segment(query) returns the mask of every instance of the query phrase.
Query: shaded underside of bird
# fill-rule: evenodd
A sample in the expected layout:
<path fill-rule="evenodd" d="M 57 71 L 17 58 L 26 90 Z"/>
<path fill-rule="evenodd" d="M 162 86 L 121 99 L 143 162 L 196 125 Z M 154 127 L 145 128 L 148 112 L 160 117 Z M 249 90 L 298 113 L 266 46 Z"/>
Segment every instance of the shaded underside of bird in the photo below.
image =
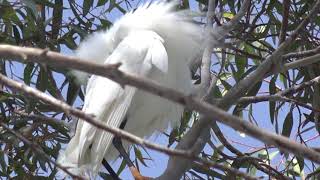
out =
<path fill-rule="evenodd" d="M 173 88 L 189 94 L 191 90 L 191 79 L 188 62 L 193 59 L 201 52 L 201 27 L 192 22 L 192 18 L 181 12 L 175 10 L 175 3 L 154 2 L 141 6 L 134 11 L 128 13 L 115 22 L 114 26 L 107 30 L 95 33 L 82 42 L 76 52 L 77 56 L 83 59 L 89 59 L 96 63 L 107 64 L 121 63 L 120 70 L 156 81 L 165 86 Z M 156 131 L 160 132 L 166 129 L 168 125 L 175 126 L 179 121 L 183 111 L 183 107 L 170 101 L 140 90 L 131 86 L 122 86 L 106 78 L 94 75 L 87 80 L 89 75 L 83 72 L 74 71 L 80 83 L 87 84 L 83 111 L 94 115 L 97 120 L 115 127 L 119 127 L 122 121 L 127 118 L 125 130 L 140 137 L 148 137 Z M 65 166 L 74 168 L 74 172 L 79 174 L 88 173 L 95 174 L 100 170 L 102 159 L 113 160 L 119 155 L 112 145 L 113 134 L 100 130 L 88 123 L 79 119 L 75 134 L 69 143 L 65 151 L 61 153 L 58 162 Z"/>

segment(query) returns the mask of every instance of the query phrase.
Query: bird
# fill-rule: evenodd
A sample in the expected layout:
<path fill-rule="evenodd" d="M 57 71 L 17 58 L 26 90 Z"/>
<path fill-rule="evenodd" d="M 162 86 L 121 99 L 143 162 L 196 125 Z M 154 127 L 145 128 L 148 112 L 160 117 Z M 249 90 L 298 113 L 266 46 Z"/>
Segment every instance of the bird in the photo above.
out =
<path fill-rule="evenodd" d="M 129 12 L 116 21 L 110 29 L 105 30 L 91 34 L 81 43 L 76 51 L 76 56 L 82 59 L 89 59 L 93 62 L 101 64 L 113 64 L 122 63 L 118 70 L 153 80 L 164 86 L 172 88 L 187 94 L 191 93 L 192 85 L 189 62 L 196 58 L 202 50 L 202 40 L 201 33 L 203 28 L 194 22 L 192 17 L 184 10 L 180 11 L 176 9 L 177 2 L 162 2 L 158 1 L 146 3 Z M 143 138 L 147 138 L 154 134 L 165 130 L 178 124 L 183 112 L 183 106 L 128 85 L 123 86 L 107 78 L 78 71 L 73 71 L 80 84 L 86 85 L 86 91 L 82 111 L 94 115 L 95 119 L 107 125 L 119 127 L 122 122 L 126 120 L 124 130 Z M 74 135 L 63 152 L 59 155 L 58 162 L 64 166 L 73 168 L 79 174 L 88 173 L 97 174 L 100 170 L 103 159 L 110 161 L 118 157 L 118 152 L 112 145 L 113 134 L 99 129 L 89 123 L 79 119 Z M 129 142 L 124 142 L 125 147 L 129 146 Z"/>

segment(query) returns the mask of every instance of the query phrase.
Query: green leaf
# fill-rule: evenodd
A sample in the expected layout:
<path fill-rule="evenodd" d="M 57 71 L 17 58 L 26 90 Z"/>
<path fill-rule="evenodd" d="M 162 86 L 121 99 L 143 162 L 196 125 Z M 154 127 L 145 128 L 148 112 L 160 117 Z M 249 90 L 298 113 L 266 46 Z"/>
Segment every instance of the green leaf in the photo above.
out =
<path fill-rule="evenodd" d="M 30 85 L 31 80 L 32 76 L 33 72 L 32 74 L 34 68 L 34 64 L 32 63 L 27 63 L 27 64 L 24 70 L 24 80 L 25 84 Z"/>
<path fill-rule="evenodd" d="M 80 86 L 74 81 L 70 81 L 68 88 L 67 95 L 67 103 L 70 105 L 72 105 L 76 99 L 78 95 L 80 90 Z"/>
<path fill-rule="evenodd" d="M 264 160 L 268 159 L 268 154 L 266 150 L 262 150 L 258 152 L 258 158 L 264 159 Z"/>
<path fill-rule="evenodd" d="M 236 76 L 238 80 L 240 80 L 242 75 L 244 72 L 247 65 L 247 61 L 248 59 L 243 56 L 236 55 L 235 58 L 235 63 L 238 71 L 236 72 Z"/>
<path fill-rule="evenodd" d="M 6 169 L 7 165 L 5 159 L 5 155 L 3 151 L 1 149 L 0 152 L 0 167 L 2 168 L 0 168 L 2 171 L 2 172 L 6 173 Z"/>
<path fill-rule="evenodd" d="M 269 101 L 269 112 L 272 125 L 274 122 L 275 114 L 275 110 L 276 102 L 274 101 Z M 277 78 L 277 76 L 273 76 L 270 82 L 269 87 L 269 91 L 270 95 L 275 94 L 276 92 L 276 86 L 275 82 Z"/>
<path fill-rule="evenodd" d="M 300 156 L 297 156 L 296 158 L 297 160 L 298 165 L 299 163 L 299 167 L 301 171 L 304 169 L 304 158 Z"/>
<path fill-rule="evenodd" d="M 126 10 L 124 9 L 119 5 L 121 3 L 117 4 L 119 3 L 115 3 L 114 5 L 118 10 L 124 14 L 126 13 Z"/>
<path fill-rule="evenodd" d="M 101 28 L 104 29 L 108 28 L 112 26 L 112 22 L 105 19 L 99 19 L 101 23 Z"/>
<path fill-rule="evenodd" d="M 88 34 L 88 33 L 79 26 L 72 25 L 69 27 L 73 28 L 71 29 L 78 33 L 81 37 L 82 38 L 86 37 Z"/>
<path fill-rule="evenodd" d="M 46 165 L 46 161 L 43 160 L 42 157 L 39 157 L 38 161 L 40 166 L 43 171 L 48 172 L 47 169 Z"/>
<path fill-rule="evenodd" d="M 106 4 L 108 0 L 98 0 L 97 6 L 101 6 Z"/>
<path fill-rule="evenodd" d="M 228 82 L 221 79 L 220 81 L 222 85 L 223 85 L 226 90 L 228 90 L 232 88 L 232 87 Z"/>
<path fill-rule="evenodd" d="M 41 67 L 40 70 L 36 84 L 36 88 L 39 90 L 44 92 L 47 88 L 48 80 L 48 75 L 46 70 L 44 69 L 46 68 Z"/>
<path fill-rule="evenodd" d="M 61 37 L 62 42 L 61 43 L 65 44 L 68 48 L 72 49 L 76 49 L 77 48 L 77 44 L 75 43 L 75 39 L 73 37 L 73 33 L 69 33 L 65 35 L 64 35 L 62 39 Z"/>
<path fill-rule="evenodd" d="M 288 88 L 287 78 L 281 73 L 280 76 L 280 80 L 283 84 L 286 89 Z"/>
<path fill-rule="evenodd" d="M 256 96 L 260 89 L 262 85 L 262 81 L 260 81 L 254 85 L 255 86 L 251 88 L 247 94 L 247 96 Z"/>
<path fill-rule="evenodd" d="M 175 142 L 176 138 L 177 137 L 179 133 L 177 128 L 174 128 L 171 132 L 169 136 L 169 140 L 168 147 L 169 147 Z"/>
<path fill-rule="evenodd" d="M 232 19 L 234 16 L 234 14 L 229 12 L 224 12 L 223 15 L 224 18 Z"/>
<path fill-rule="evenodd" d="M 197 2 L 203 4 L 204 5 L 208 5 L 208 0 L 196 0 Z"/>
<path fill-rule="evenodd" d="M 121 173 L 125 168 L 127 164 L 126 163 L 124 159 L 123 159 L 119 168 L 117 171 L 117 175 L 120 175 Z"/>
<path fill-rule="evenodd" d="M 287 137 L 291 137 L 290 136 L 292 130 L 293 124 L 293 118 L 292 111 L 290 111 L 287 115 L 284 121 L 282 131 L 282 135 Z"/>
<path fill-rule="evenodd" d="M 134 146 L 134 150 L 136 158 L 145 166 L 148 167 L 144 160 L 144 159 L 141 152 L 138 148 L 135 147 L 137 146 Z"/>
<path fill-rule="evenodd" d="M 12 28 L 13 28 L 13 32 L 16 43 L 17 44 L 19 44 L 21 40 L 20 32 L 19 31 L 17 27 L 18 26 L 13 25 Z"/>
<path fill-rule="evenodd" d="M 248 167 L 249 175 L 254 176 L 256 176 L 257 170 L 257 168 L 255 166 L 251 165 Z"/>
<path fill-rule="evenodd" d="M 222 96 L 222 94 L 219 88 L 214 88 L 214 97 L 219 98 L 223 97 Z"/>
<path fill-rule="evenodd" d="M 83 3 L 83 16 L 86 16 L 88 13 L 90 9 L 93 5 L 93 2 L 95 1 L 91 0 L 84 0 Z"/>
<path fill-rule="evenodd" d="M 31 10 L 32 14 L 34 17 L 38 17 L 39 16 L 38 11 L 36 5 L 36 3 L 32 0 L 22 0 L 22 1 L 25 5 L 27 8 Z"/>

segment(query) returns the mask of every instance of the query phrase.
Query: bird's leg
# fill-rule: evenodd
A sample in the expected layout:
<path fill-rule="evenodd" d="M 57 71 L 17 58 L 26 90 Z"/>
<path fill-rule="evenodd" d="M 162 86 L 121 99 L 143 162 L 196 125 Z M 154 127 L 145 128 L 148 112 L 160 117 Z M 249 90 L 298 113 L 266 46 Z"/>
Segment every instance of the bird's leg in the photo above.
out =
<path fill-rule="evenodd" d="M 104 159 L 103 159 L 102 163 L 105 168 L 106 168 L 113 180 L 120 180 L 120 179 L 117 174 L 112 168 L 108 162 Z"/>
<path fill-rule="evenodd" d="M 116 137 L 114 137 L 112 142 L 114 146 L 118 151 L 120 154 L 124 159 L 129 168 L 131 169 L 131 167 L 135 167 L 132 161 L 131 161 L 129 156 L 125 150 L 122 143 L 121 138 L 114 136 Z M 119 127 L 119 128 L 123 130 L 124 129 L 127 122 L 127 117 L 125 117 L 125 118 L 121 123 Z"/>
<path fill-rule="evenodd" d="M 150 179 L 150 178 L 142 176 L 136 167 L 135 167 L 128 154 L 125 150 L 122 144 L 121 138 L 117 137 L 114 137 L 113 142 L 113 144 L 125 161 L 129 168 L 132 174 L 135 179 L 136 180 L 146 180 Z"/>
<path fill-rule="evenodd" d="M 117 137 L 114 137 L 112 142 L 114 146 L 118 151 L 123 158 L 126 163 L 128 166 L 132 174 L 135 179 L 136 180 L 146 180 L 150 179 L 150 178 L 142 176 L 133 163 L 130 159 L 129 155 L 128 154 L 125 150 L 122 143 L 121 138 Z M 125 119 L 121 124 L 119 128 L 123 130 L 127 121 L 127 118 L 125 118 Z"/>
<path fill-rule="evenodd" d="M 125 161 L 129 168 L 134 167 L 134 165 L 132 161 L 131 161 L 129 156 L 127 152 L 125 150 L 122 143 L 121 138 L 117 137 L 114 137 L 112 142 L 114 146 L 118 151 Z"/>

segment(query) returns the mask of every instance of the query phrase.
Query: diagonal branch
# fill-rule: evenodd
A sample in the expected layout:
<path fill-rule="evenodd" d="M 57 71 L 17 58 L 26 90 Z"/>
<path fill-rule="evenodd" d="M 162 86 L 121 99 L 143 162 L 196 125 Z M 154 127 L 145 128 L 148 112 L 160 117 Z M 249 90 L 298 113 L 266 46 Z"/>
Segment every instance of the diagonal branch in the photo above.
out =
<path fill-rule="evenodd" d="M 1 74 L 0 75 L 0 82 L 29 96 L 36 97 L 41 100 L 50 104 L 65 112 L 66 114 L 70 114 L 80 118 L 85 121 L 102 130 L 107 131 L 117 136 L 136 144 L 139 144 L 166 154 L 168 155 L 177 156 L 193 160 L 196 162 L 202 163 L 206 166 L 216 168 L 248 179 L 256 180 L 257 178 L 248 175 L 236 169 L 223 165 L 214 162 L 201 157 L 199 157 L 189 150 L 185 151 L 186 150 L 178 150 L 170 149 L 165 147 L 148 141 L 138 137 L 125 131 L 118 128 L 107 125 L 99 121 L 95 120 L 92 116 L 77 109 L 73 108 L 64 102 L 57 99 L 42 92 L 32 88 L 24 84 L 15 81 L 8 78 Z M 7 127 L 0 121 L 0 125 Z M 27 142 L 22 139 L 22 141 Z"/>
<path fill-rule="evenodd" d="M 138 78 L 137 76 L 128 74 L 118 70 L 118 65 L 99 65 L 95 63 L 91 63 L 77 59 L 77 58 L 65 56 L 58 53 L 51 52 L 47 52 L 46 58 L 43 58 L 43 50 L 32 48 L 24 48 L 6 45 L 0 45 L 0 55 L 7 55 L 4 57 L 11 57 L 11 59 L 19 57 L 26 57 L 23 59 L 35 62 L 48 63 L 57 66 L 69 67 L 95 74 L 104 76 L 109 78 L 124 85 L 131 85 L 180 104 L 186 107 L 197 111 L 205 115 L 210 119 L 214 119 L 235 129 L 243 132 L 264 142 L 269 145 L 274 145 L 285 151 L 290 152 L 294 154 L 303 156 L 313 161 L 320 163 L 320 154 L 311 149 L 310 149 L 287 138 L 265 131 L 237 117 L 231 115 L 224 111 L 190 96 L 170 88 L 164 87 L 157 83 L 143 78 Z M 92 117 L 77 109 L 73 109 L 65 103 L 57 100 L 54 98 L 31 88 L 23 84 L 13 81 L 2 75 L 0 75 L 0 81 L 5 84 L 35 97 L 41 97 L 46 102 L 62 109 L 68 114 L 72 113 L 74 115 L 83 119 L 96 126 L 98 126 L 125 139 L 129 140 L 128 137 L 124 137 L 127 133 L 111 127 L 102 126 L 103 124 L 92 119 Z M 158 148 L 159 151 L 164 152 L 165 150 L 143 140 L 133 138 L 134 143 L 141 144 L 153 149 Z M 174 153 L 180 154 L 178 152 L 170 150 Z"/>

